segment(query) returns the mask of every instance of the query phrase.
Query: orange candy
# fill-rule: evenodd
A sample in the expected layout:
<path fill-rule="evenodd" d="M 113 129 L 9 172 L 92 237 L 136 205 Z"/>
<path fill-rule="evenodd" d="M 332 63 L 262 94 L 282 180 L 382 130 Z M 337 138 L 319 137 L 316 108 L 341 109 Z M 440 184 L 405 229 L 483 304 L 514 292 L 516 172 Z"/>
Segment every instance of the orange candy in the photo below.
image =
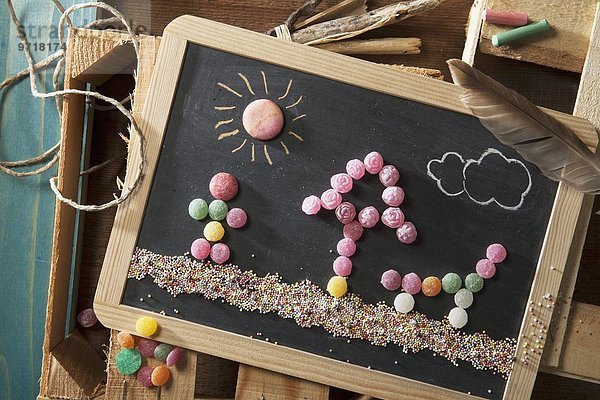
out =
<path fill-rule="evenodd" d="M 121 346 L 121 347 L 130 349 L 134 347 L 135 342 L 133 337 L 130 333 L 122 331 L 118 333 L 117 338 L 118 341 Z"/>
<path fill-rule="evenodd" d="M 442 288 L 442 284 L 439 278 L 431 276 L 424 279 L 422 283 L 422 291 L 424 295 L 429 297 L 433 297 L 439 294 Z"/>
<path fill-rule="evenodd" d="M 169 380 L 170 378 L 170 370 L 164 365 L 158 365 L 152 372 L 151 377 L 151 381 L 154 386 L 162 386 L 166 384 Z"/>

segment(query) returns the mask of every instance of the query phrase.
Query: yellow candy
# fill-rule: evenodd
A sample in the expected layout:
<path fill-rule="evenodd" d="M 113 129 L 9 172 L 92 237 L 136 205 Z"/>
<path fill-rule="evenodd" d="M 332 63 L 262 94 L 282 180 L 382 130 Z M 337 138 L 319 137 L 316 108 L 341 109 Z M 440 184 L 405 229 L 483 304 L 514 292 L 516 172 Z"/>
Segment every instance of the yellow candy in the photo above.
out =
<path fill-rule="evenodd" d="M 342 297 L 347 291 L 347 283 L 346 278 L 338 276 L 333 276 L 329 281 L 327 285 L 327 290 L 329 294 L 336 298 Z"/>
<path fill-rule="evenodd" d="M 209 241 L 213 242 L 217 242 L 223 238 L 225 231 L 221 223 L 217 221 L 211 221 L 205 226 L 204 231 L 204 237 Z"/>
<path fill-rule="evenodd" d="M 157 330 L 158 326 L 157 322 L 153 317 L 144 316 L 139 318 L 136 322 L 136 330 L 138 334 L 142 336 L 149 337 L 153 335 Z"/>

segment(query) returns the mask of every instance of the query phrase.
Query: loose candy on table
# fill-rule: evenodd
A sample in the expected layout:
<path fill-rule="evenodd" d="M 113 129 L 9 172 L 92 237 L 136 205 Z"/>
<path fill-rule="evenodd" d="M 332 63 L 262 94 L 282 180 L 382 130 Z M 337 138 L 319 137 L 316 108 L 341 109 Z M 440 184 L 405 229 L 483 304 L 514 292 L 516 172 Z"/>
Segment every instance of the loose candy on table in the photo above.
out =
<path fill-rule="evenodd" d="M 224 227 L 222 225 L 219 221 L 212 221 L 207 223 L 203 231 L 204 236 L 208 241 L 212 242 L 216 242 L 220 241 L 223 237 L 225 233 Z"/>
<path fill-rule="evenodd" d="M 373 151 L 368 154 L 367 155 L 364 160 L 364 163 L 366 171 L 373 175 L 379 173 L 383 167 L 383 158 L 381 154 L 377 152 Z"/>
<path fill-rule="evenodd" d="M 280 107 L 274 101 L 267 99 L 257 99 L 247 105 L 242 115 L 242 124 L 249 135 L 256 139 L 264 141 L 270 140 L 278 136 L 282 129 L 285 121 L 284 115 Z"/>
<path fill-rule="evenodd" d="M 415 273 L 409 273 L 403 277 L 402 282 L 402 289 L 406 292 L 412 295 L 417 294 L 421 290 L 422 282 L 419 276 Z"/>
<path fill-rule="evenodd" d="M 339 206 L 342 201 L 342 197 L 340 193 L 333 189 L 328 189 L 322 194 L 320 198 L 322 207 L 328 210 L 332 210 Z"/>
<path fill-rule="evenodd" d="M 143 386 L 147 388 L 152 387 L 153 385 L 151 380 L 151 376 L 154 369 L 153 367 L 149 366 L 144 366 L 139 369 L 139 370 L 137 374 L 137 381 Z"/>
<path fill-rule="evenodd" d="M 397 207 L 401 205 L 405 197 L 405 193 L 403 189 L 397 186 L 391 186 L 384 189 L 381 197 L 385 204 L 392 207 Z"/>
<path fill-rule="evenodd" d="M 350 275 L 352 271 L 352 262 L 348 257 L 344 256 L 339 256 L 334 260 L 333 265 L 333 270 L 337 276 L 345 277 Z"/>
<path fill-rule="evenodd" d="M 417 236 L 417 231 L 415 225 L 410 222 L 404 222 L 401 226 L 397 228 L 396 233 L 398 239 L 401 243 L 406 244 L 411 244 L 416 240 Z"/>
<path fill-rule="evenodd" d="M 166 361 L 168 354 L 173 350 L 173 346 L 170 345 L 165 343 L 160 343 L 154 350 L 153 354 L 155 359 L 156 359 L 162 362 Z"/>
<path fill-rule="evenodd" d="M 507 252 L 503 245 L 497 243 L 489 246 L 486 250 L 486 256 L 491 262 L 496 263 L 500 263 L 504 261 L 507 255 Z"/>
<path fill-rule="evenodd" d="M 391 228 L 395 229 L 400 227 L 405 221 L 405 217 L 403 212 L 399 208 L 395 207 L 389 207 L 382 213 L 381 220 L 383 224 Z"/>
<path fill-rule="evenodd" d="M 332 176 L 330 180 L 331 188 L 340 193 L 347 193 L 351 191 L 353 186 L 353 182 L 352 178 L 349 174 L 343 173 L 339 173 Z"/>
<path fill-rule="evenodd" d="M 482 259 L 477 262 L 476 267 L 476 271 L 479 276 L 485 279 L 489 279 L 493 277 L 495 275 L 496 271 L 496 267 L 494 263 L 488 259 L 486 258 L 487 259 Z"/>
<path fill-rule="evenodd" d="M 456 307 L 450 311 L 448 315 L 448 319 L 451 325 L 455 328 L 459 329 L 463 327 L 467 324 L 468 320 L 468 315 L 464 308 Z"/>
<path fill-rule="evenodd" d="M 354 241 L 345 237 L 338 242 L 336 247 L 338 254 L 342 256 L 350 257 L 355 254 L 356 249 L 356 245 Z"/>
<path fill-rule="evenodd" d="M 142 336 L 149 337 L 155 334 L 158 328 L 158 323 L 154 318 L 147 316 L 141 316 L 136 322 L 136 332 Z"/>
<path fill-rule="evenodd" d="M 226 201 L 233 199 L 237 194 L 239 186 L 236 178 L 231 174 L 224 172 L 220 172 L 213 176 L 210 181 L 209 185 L 209 189 L 211 194 L 214 198 L 219 200 Z"/>
<path fill-rule="evenodd" d="M 232 228 L 237 229 L 241 228 L 246 225 L 247 221 L 247 214 L 243 209 L 239 208 L 233 208 L 227 213 L 226 220 L 227 224 Z"/>
<path fill-rule="evenodd" d="M 226 218 L 228 211 L 228 207 L 226 203 L 221 200 L 213 200 L 209 205 L 208 213 L 211 219 L 215 221 L 220 221 Z"/>
<path fill-rule="evenodd" d="M 135 344 L 135 341 L 133 337 L 130 333 L 124 331 L 120 332 L 119 332 L 117 336 L 117 340 L 121 347 L 126 348 L 134 348 Z"/>
<path fill-rule="evenodd" d="M 205 218 L 208 214 L 208 205 L 205 200 L 201 199 L 193 199 L 189 204 L 188 208 L 188 212 L 191 217 L 196 220 L 201 220 Z"/>
<path fill-rule="evenodd" d="M 183 349 L 182 349 L 178 347 L 174 347 L 171 352 L 167 355 L 166 362 L 167 367 L 176 366 L 174 365 L 178 364 L 183 354 Z"/>
<path fill-rule="evenodd" d="M 230 255 L 230 249 L 226 244 L 222 243 L 217 243 L 212 247 L 210 256 L 213 261 L 218 264 L 223 264 L 229 259 Z"/>
<path fill-rule="evenodd" d="M 407 313 L 413 310 L 415 304 L 414 297 L 409 293 L 405 292 L 397 295 L 394 300 L 394 307 L 397 312 L 402 313 Z"/>
<path fill-rule="evenodd" d="M 422 291 L 424 295 L 429 297 L 433 297 L 437 295 L 441 292 L 442 285 L 440 279 L 434 276 L 429 276 L 423 280 L 422 285 Z"/>
<path fill-rule="evenodd" d="M 484 284 L 483 278 L 476 273 L 469 273 L 465 278 L 465 288 L 474 293 L 479 291 L 483 288 Z"/>
<path fill-rule="evenodd" d="M 456 306 L 465 309 L 469 308 L 472 305 L 473 301 L 473 294 L 472 292 L 468 290 L 463 288 L 464 289 L 459 289 L 456 293 L 454 297 L 454 299 Z"/>
<path fill-rule="evenodd" d="M 145 357 L 153 357 L 155 348 L 160 344 L 156 341 L 151 339 L 145 338 L 141 337 L 143 338 L 139 338 L 137 348 L 141 354 Z"/>
<path fill-rule="evenodd" d="M 371 228 L 376 225 L 379 220 L 379 212 L 374 206 L 369 206 L 362 209 L 358 214 L 358 220 L 364 228 Z"/>
<path fill-rule="evenodd" d="M 357 221 L 353 221 L 346 224 L 344 225 L 343 230 L 343 234 L 345 238 L 348 238 L 356 242 L 357 241 L 362 237 L 364 230 L 364 229 L 361 224 Z"/>
<path fill-rule="evenodd" d="M 321 207 L 321 202 L 320 198 L 314 195 L 312 195 L 307 197 L 303 200 L 302 207 L 302 211 L 308 215 L 314 215 L 318 213 L 320 211 Z"/>
<path fill-rule="evenodd" d="M 130 375 L 136 373 L 140 367 L 142 362 L 142 357 L 138 350 L 134 349 L 126 348 L 122 348 L 117 354 L 115 360 L 116 367 L 119 372 L 125 375 Z"/>
<path fill-rule="evenodd" d="M 154 386 L 162 386 L 166 384 L 169 380 L 171 375 L 168 367 L 164 365 L 158 365 L 152 372 L 151 377 L 151 381 Z"/>
<path fill-rule="evenodd" d="M 207 239 L 199 238 L 194 241 L 191 246 L 190 252 L 194 258 L 201 260 L 206 259 L 210 254 L 211 246 Z"/>
<path fill-rule="evenodd" d="M 460 276 L 456 273 L 450 272 L 445 275 L 442 279 L 442 287 L 445 292 L 450 294 L 454 294 L 458 292 L 462 285 L 462 280 Z"/>
<path fill-rule="evenodd" d="M 364 176 L 365 172 L 365 166 L 363 162 L 357 159 L 353 159 L 353 160 L 348 161 L 346 165 L 346 171 L 353 179 L 358 180 L 359 180 Z"/>
<path fill-rule="evenodd" d="M 77 315 L 77 322 L 85 328 L 88 328 L 94 326 L 98 321 L 97 317 L 93 309 L 92 308 L 88 308 L 83 310 Z"/>
<path fill-rule="evenodd" d="M 390 291 L 394 291 L 399 289 L 402 284 L 402 276 L 395 270 L 391 269 L 386 271 L 382 274 L 380 282 L 384 288 Z"/>
<path fill-rule="evenodd" d="M 343 202 L 337 206 L 335 210 L 335 214 L 338 220 L 343 224 L 348 224 L 352 222 L 356 216 L 356 210 L 353 204 L 349 202 Z"/>
<path fill-rule="evenodd" d="M 385 165 L 379 172 L 379 177 L 380 181 L 384 186 L 389 187 L 394 186 L 398 181 L 400 177 L 399 172 L 395 166 L 391 165 Z"/>
<path fill-rule="evenodd" d="M 346 278 L 339 276 L 334 276 L 328 281 L 327 288 L 327 292 L 332 296 L 336 298 L 342 297 L 347 291 L 347 283 Z"/>

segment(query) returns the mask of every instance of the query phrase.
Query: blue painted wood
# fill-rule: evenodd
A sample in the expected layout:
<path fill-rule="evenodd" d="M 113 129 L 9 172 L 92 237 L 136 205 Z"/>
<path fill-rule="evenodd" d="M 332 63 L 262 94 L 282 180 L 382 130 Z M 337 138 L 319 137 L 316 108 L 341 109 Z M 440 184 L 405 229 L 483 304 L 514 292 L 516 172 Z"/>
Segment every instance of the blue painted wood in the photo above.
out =
<path fill-rule="evenodd" d="M 48 178 L 57 172 L 55 167 L 41 175 L 27 178 L 17 178 L 0 173 L 0 400 L 33 399 L 38 394 L 41 364 L 54 217 L 55 200 L 48 184 Z M 42 100 L 33 98 L 30 93 L 29 81 L 25 80 L 8 90 L 0 91 L 0 160 L 15 160 L 31 157 L 52 146 L 59 138 L 59 121 L 54 99 Z M 35 61 L 39 61 L 55 51 L 58 41 L 56 34 L 60 16 L 50 1 L 40 0 L 27 2 L 15 1 L 16 10 L 31 41 Z M 24 54 L 18 47 L 18 40 L 4 4 L 0 8 L 0 81 L 26 67 Z M 79 26 L 91 21 L 96 12 L 93 8 L 77 12 L 72 17 L 74 24 Z M 38 82 L 41 90 L 52 91 L 52 69 L 40 74 Z M 66 8 L 78 1 L 61 1 Z"/>

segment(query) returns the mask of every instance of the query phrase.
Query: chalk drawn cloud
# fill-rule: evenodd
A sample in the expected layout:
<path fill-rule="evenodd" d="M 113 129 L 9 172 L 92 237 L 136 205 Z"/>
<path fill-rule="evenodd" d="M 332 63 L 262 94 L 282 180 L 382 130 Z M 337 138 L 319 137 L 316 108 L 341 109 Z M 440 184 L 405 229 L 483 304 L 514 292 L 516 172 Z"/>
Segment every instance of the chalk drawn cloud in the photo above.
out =
<path fill-rule="evenodd" d="M 451 197 L 463 194 L 475 203 L 484 206 L 495 204 L 504 209 L 513 211 L 521 208 L 531 188 L 532 182 L 530 173 L 525 165 L 519 160 L 506 157 L 497 149 L 489 148 L 477 159 L 465 159 L 459 153 L 453 152 L 446 153 L 439 159 L 431 159 L 427 165 L 427 173 L 436 183 L 440 191 L 446 195 Z"/>

